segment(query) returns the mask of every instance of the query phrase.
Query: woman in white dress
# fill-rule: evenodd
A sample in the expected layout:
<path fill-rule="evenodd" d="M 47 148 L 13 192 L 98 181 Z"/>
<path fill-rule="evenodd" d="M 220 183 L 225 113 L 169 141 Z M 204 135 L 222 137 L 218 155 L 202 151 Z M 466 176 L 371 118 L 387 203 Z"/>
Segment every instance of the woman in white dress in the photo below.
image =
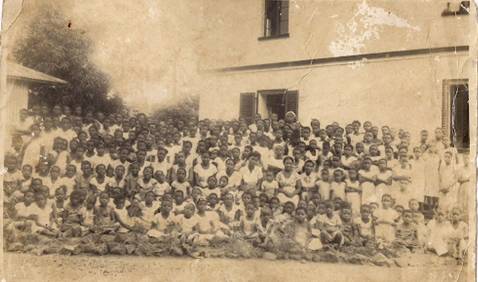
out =
<path fill-rule="evenodd" d="M 283 163 L 285 168 L 277 174 L 276 179 L 279 185 L 278 196 L 277 196 L 282 204 L 289 201 L 293 202 L 296 207 L 299 201 L 299 197 L 301 190 L 301 185 L 300 176 L 295 172 L 294 159 L 291 157 L 285 157 Z"/>

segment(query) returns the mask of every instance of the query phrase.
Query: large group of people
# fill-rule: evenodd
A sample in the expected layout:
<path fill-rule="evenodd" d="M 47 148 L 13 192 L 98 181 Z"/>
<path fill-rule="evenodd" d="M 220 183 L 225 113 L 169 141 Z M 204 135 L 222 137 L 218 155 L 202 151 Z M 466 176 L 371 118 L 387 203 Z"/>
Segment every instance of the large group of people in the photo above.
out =
<path fill-rule="evenodd" d="M 177 240 L 184 252 L 191 252 L 197 247 L 207 247 L 239 240 L 259 249 L 282 252 L 292 251 L 311 252 L 327 249 L 339 250 L 348 246 L 377 249 L 393 249 L 410 252 L 422 251 L 463 259 L 468 237 L 466 218 L 468 195 L 471 188 L 467 154 L 458 153 L 442 129 L 438 128 L 431 133 L 424 129 L 415 141 L 406 130 L 357 121 L 344 125 L 334 122 L 325 126 L 316 118 L 308 125 L 300 124 L 293 112 L 286 113 L 283 119 L 272 113 L 267 119 L 258 115 L 250 120 L 242 119 L 226 121 L 166 119 L 155 120 L 142 113 L 133 115 L 126 110 L 108 115 L 78 107 L 37 105 L 29 109 L 21 109 L 19 121 L 11 127 L 12 147 L 6 150 L 4 182 L 4 228 L 7 245 L 25 244 L 24 239 L 33 237 L 53 239 L 80 238 L 90 235 L 114 235 L 116 244 L 127 242 L 131 236 L 139 236 L 152 245 Z"/>

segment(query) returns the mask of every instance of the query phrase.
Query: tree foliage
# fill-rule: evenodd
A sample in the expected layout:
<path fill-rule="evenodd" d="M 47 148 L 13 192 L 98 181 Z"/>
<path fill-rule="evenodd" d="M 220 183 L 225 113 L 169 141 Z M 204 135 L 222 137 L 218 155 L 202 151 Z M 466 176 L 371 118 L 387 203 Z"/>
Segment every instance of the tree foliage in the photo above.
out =
<path fill-rule="evenodd" d="M 85 108 L 110 112 L 118 110 L 123 106 L 120 97 L 107 97 L 110 86 L 109 77 L 89 60 L 94 47 L 92 42 L 83 30 L 73 28 L 61 12 L 48 6 L 40 9 L 27 28 L 26 35 L 17 42 L 13 55 L 16 61 L 23 65 L 68 81 L 67 85 L 53 88 L 48 86 L 38 86 L 34 89 L 43 103 L 52 104 L 60 103 L 72 106 L 80 105 Z"/>
<path fill-rule="evenodd" d="M 160 120 L 166 120 L 171 119 L 175 124 L 179 121 L 187 122 L 193 120 L 197 120 L 199 111 L 199 96 L 187 96 L 182 99 L 177 101 L 173 104 L 158 110 L 153 114 L 153 118 Z"/>

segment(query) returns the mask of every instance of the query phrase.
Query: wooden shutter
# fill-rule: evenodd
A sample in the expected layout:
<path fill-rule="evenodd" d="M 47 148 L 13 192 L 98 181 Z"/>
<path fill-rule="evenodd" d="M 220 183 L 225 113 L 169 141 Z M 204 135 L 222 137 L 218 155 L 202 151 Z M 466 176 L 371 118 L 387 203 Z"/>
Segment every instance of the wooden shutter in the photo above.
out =
<path fill-rule="evenodd" d="M 282 0 L 280 1 L 279 16 L 279 35 L 286 34 L 290 31 L 288 29 L 289 21 L 289 1 L 287 0 Z"/>
<path fill-rule="evenodd" d="M 254 120 L 256 112 L 256 94 L 254 93 L 241 93 L 240 96 L 240 117 L 245 119 L 248 123 L 250 123 Z"/>
<path fill-rule="evenodd" d="M 298 91 L 287 91 L 285 97 L 285 108 L 286 112 L 291 111 L 293 111 L 297 116 L 298 118 Z"/>

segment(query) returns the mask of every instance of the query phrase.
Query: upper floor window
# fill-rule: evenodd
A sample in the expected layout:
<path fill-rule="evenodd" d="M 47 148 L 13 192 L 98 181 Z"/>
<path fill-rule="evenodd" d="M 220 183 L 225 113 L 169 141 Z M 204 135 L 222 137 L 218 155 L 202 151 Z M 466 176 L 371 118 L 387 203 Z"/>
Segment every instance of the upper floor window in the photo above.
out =
<path fill-rule="evenodd" d="M 287 37 L 289 32 L 288 28 L 289 22 L 289 0 L 265 0 L 265 12 L 264 31 L 264 35 L 262 39 L 282 37 Z"/>

